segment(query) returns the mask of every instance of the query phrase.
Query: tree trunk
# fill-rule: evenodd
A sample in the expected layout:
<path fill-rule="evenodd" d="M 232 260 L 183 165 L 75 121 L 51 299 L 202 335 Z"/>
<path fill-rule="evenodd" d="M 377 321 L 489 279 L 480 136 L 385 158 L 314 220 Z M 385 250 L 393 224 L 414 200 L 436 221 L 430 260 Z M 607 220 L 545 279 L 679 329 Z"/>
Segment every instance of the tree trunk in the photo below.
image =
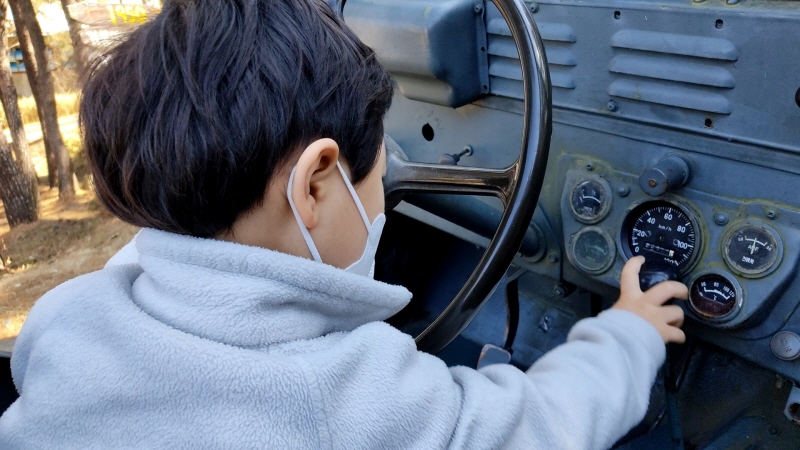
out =
<path fill-rule="evenodd" d="M 85 75 L 86 66 L 88 62 L 88 50 L 86 46 L 83 42 L 80 34 L 81 26 L 77 21 L 73 20 L 67 7 L 75 2 L 75 0 L 61 0 L 62 7 L 69 26 L 70 35 L 74 50 L 74 59 L 81 84 L 83 83 Z"/>
<path fill-rule="evenodd" d="M 0 97 L 13 139 L 12 147 L 15 153 L 17 165 L 24 176 L 29 182 L 29 188 L 38 208 L 38 182 L 36 173 L 28 151 L 28 144 L 17 100 L 17 92 L 13 82 L 8 55 L 7 30 L 5 26 L 0 26 Z M 7 0 L 0 0 L 0 24 L 5 23 L 8 6 Z"/>
<path fill-rule="evenodd" d="M 32 90 L 40 92 L 38 96 L 34 95 L 40 117 L 45 145 L 50 144 L 50 148 L 56 160 L 58 177 L 59 196 L 63 199 L 73 198 L 75 194 L 75 187 L 73 183 L 73 174 L 71 161 L 59 128 L 55 98 L 55 91 L 50 69 L 50 63 L 46 45 L 33 7 L 30 0 L 9 0 L 23 53 L 23 58 L 27 71 L 35 68 L 35 75 L 31 76 L 29 71 L 29 80 L 36 79 L 35 83 L 31 82 Z M 30 46 L 23 45 L 23 35 L 29 39 Z M 31 46 L 34 54 L 30 55 Z"/>
<path fill-rule="evenodd" d="M 20 47 L 22 51 L 25 68 L 26 73 L 37 108 L 37 112 L 42 130 L 43 139 L 45 150 L 48 173 L 48 181 L 51 189 L 57 186 L 57 161 L 56 156 L 50 141 L 47 137 L 47 131 L 44 126 L 44 117 L 42 109 L 37 106 L 42 104 L 41 93 L 37 87 L 38 81 L 38 69 L 34 55 L 34 51 L 31 42 L 30 34 L 23 21 L 17 8 L 15 3 L 11 3 L 12 15 Z"/>
<path fill-rule="evenodd" d="M 30 195 L 29 183 L 13 159 L 11 151 L 3 133 L 0 133 L 0 198 L 3 202 L 6 217 L 11 228 L 21 224 L 38 221 L 38 211 L 36 199 Z"/>

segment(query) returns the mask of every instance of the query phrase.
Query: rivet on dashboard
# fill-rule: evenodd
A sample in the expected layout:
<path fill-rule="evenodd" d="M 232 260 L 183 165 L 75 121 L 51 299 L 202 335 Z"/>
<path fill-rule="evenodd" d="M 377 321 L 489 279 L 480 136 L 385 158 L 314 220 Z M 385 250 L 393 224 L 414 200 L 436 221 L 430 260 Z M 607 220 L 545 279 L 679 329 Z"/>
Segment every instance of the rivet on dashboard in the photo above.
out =
<path fill-rule="evenodd" d="M 777 219 L 778 215 L 777 211 L 773 210 L 768 210 L 766 214 L 768 218 L 773 220 Z"/>
<path fill-rule="evenodd" d="M 483 10 L 483 5 L 481 4 L 475 4 L 474 8 L 474 12 L 477 14 L 480 14 Z"/>
<path fill-rule="evenodd" d="M 611 100 L 607 103 L 607 107 L 608 111 L 612 112 L 616 112 L 618 110 L 618 106 L 616 102 L 612 100 Z"/>
<path fill-rule="evenodd" d="M 558 262 L 559 258 L 558 257 L 555 253 L 548 255 L 548 259 L 551 263 L 555 263 Z"/>
<path fill-rule="evenodd" d="M 618 188 L 617 192 L 620 197 L 627 197 L 630 193 L 630 188 L 627 186 L 622 186 Z"/>
<path fill-rule="evenodd" d="M 714 218 L 715 223 L 718 225 L 722 226 L 726 225 L 729 221 L 729 220 L 728 216 L 724 213 L 717 213 Z"/>
<path fill-rule="evenodd" d="M 589 171 L 593 171 L 595 168 L 594 163 L 590 162 L 586 164 L 586 170 Z"/>
<path fill-rule="evenodd" d="M 657 186 L 657 184 L 656 180 L 652 179 L 651 178 L 648 182 L 648 185 L 653 188 Z"/>
<path fill-rule="evenodd" d="M 529 8 L 530 12 L 535 14 L 536 13 L 539 11 L 539 6 L 537 3 L 533 2 L 529 5 Z"/>

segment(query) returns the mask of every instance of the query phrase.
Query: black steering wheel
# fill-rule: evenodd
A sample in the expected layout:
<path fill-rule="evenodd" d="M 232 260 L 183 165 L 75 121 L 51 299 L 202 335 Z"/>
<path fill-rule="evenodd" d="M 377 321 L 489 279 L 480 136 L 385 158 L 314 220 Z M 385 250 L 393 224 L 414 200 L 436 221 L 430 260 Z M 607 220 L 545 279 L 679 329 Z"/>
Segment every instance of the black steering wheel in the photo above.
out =
<path fill-rule="evenodd" d="M 524 91 L 524 121 L 520 157 L 506 169 L 485 169 L 409 162 L 398 145 L 391 138 L 386 138 L 387 158 L 387 174 L 383 180 L 386 198 L 404 192 L 497 196 L 503 203 L 505 208 L 498 227 L 486 251 L 473 272 L 460 291 L 438 318 L 415 339 L 419 349 L 434 354 L 442 350 L 466 328 L 484 305 L 516 255 L 535 211 L 545 174 L 552 128 L 552 111 L 551 86 L 544 48 L 537 28 L 523 0 L 493 0 L 507 23 L 518 50 L 521 65 Z"/>

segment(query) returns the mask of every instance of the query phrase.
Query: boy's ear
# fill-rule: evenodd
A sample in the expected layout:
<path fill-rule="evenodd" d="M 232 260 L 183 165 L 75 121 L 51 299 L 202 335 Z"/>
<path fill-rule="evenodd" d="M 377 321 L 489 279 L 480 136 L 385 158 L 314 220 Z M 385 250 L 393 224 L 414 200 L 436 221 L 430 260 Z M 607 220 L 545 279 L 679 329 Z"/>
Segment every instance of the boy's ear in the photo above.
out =
<path fill-rule="evenodd" d="M 339 155 L 339 146 L 333 139 L 325 138 L 313 142 L 303 151 L 296 165 L 294 179 L 290 187 L 293 199 L 301 220 L 308 229 L 316 227 L 319 222 L 319 211 L 318 204 L 321 198 L 325 196 L 328 183 L 332 180 L 332 176 L 340 176 L 336 165 Z"/>

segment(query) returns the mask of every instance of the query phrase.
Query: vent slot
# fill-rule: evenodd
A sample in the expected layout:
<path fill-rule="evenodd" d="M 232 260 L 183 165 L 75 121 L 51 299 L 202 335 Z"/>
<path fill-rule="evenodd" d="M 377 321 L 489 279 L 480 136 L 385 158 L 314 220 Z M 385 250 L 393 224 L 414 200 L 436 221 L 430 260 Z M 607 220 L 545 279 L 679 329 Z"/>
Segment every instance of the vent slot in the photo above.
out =
<path fill-rule="evenodd" d="M 644 77 L 714 87 L 732 89 L 735 85 L 734 76 L 724 68 L 713 65 L 695 61 L 686 61 L 675 58 L 654 56 L 642 54 L 640 55 L 617 55 L 610 61 L 609 70 L 614 73 Z"/>
<path fill-rule="evenodd" d="M 724 39 L 693 36 L 636 30 L 623 30 L 616 33 L 611 39 L 612 47 L 696 57 L 715 60 L 738 61 L 738 51 L 732 42 Z"/>

